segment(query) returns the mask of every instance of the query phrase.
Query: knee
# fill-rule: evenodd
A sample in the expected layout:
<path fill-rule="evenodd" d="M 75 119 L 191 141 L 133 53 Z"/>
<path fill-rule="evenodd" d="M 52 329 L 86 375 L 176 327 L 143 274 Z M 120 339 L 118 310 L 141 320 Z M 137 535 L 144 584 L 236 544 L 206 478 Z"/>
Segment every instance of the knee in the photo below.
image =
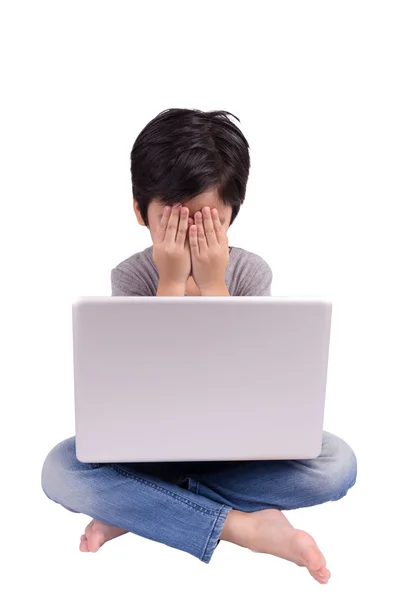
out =
<path fill-rule="evenodd" d="M 68 484 L 68 476 L 74 471 L 74 466 L 77 462 L 75 450 L 75 438 L 69 438 L 58 444 L 50 451 L 45 460 L 42 468 L 41 479 L 42 488 L 47 497 L 56 502 L 61 503 L 66 491 Z"/>
<path fill-rule="evenodd" d="M 325 433 L 323 443 L 322 452 L 318 460 L 320 468 L 319 470 L 320 478 L 321 492 L 326 495 L 328 500 L 337 500 L 345 496 L 350 488 L 355 484 L 357 476 L 357 460 L 354 452 L 350 446 L 342 439 L 330 433 Z"/>

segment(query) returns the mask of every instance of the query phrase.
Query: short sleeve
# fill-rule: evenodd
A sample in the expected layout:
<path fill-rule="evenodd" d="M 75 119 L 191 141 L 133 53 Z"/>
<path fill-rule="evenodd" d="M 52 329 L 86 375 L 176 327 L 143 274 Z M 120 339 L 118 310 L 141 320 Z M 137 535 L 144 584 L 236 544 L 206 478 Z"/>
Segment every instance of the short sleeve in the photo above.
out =
<path fill-rule="evenodd" d="M 267 262 L 262 259 L 261 258 L 261 262 L 254 274 L 245 285 L 243 296 L 271 296 L 271 288 L 273 275 L 270 267 Z"/>
<path fill-rule="evenodd" d="M 145 287 L 143 283 L 140 279 L 126 272 L 118 266 L 111 270 L 111 280 L 112 296 L 143 296 L 150 295 L 145 291 Z"/>

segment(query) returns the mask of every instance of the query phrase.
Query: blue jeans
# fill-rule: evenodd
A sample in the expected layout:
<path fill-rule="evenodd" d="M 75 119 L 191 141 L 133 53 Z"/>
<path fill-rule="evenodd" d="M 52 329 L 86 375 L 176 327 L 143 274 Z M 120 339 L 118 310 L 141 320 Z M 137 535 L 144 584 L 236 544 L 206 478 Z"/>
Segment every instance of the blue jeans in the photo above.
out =
<path fill-rule="evenodd" d="M 308 460 L 214 462 L 207 465 L 196 463 L 156 463 L 88 464 L 79 462 L 76 457 L 74 437 L 61 442 L 50 451 L 44 463 L 42 473 L 42 489 L 49 498 L 72 512 L 82 513 L 108 524 L 189 553 L 208 564 L 217 545 L 227 515 L 231 509 L 250 512 L 268 508 L 287 510 L 315 505 L 342 498 L 356 481 L 357 461 L 352 449 L 337 436 L 324 432 L 322 450 L 319 458 Z"/>

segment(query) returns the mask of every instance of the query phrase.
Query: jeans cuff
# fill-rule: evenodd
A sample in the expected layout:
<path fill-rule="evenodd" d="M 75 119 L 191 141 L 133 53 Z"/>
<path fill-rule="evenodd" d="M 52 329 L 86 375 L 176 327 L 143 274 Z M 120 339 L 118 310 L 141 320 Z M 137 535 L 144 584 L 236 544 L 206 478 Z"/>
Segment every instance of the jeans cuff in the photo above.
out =
<path fill-rule="evenodd" d="M 200 557 L 203 562 L 208 564 L 210 561 L 215 549 L 219 542 L 220 537 L 225 521 L 226 517 L 232 508 L 226 505 L 222 505 L 214 521 L 211 532 L 206 543 L 202 556 Z"/>

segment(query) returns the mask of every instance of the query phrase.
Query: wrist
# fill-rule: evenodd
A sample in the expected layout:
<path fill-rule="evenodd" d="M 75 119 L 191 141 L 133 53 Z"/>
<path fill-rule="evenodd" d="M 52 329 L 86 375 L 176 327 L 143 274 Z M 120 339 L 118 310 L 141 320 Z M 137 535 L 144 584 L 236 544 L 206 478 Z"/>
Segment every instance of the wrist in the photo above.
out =
<path fill-rule="evenodd" d="M 175 282 L 169 281 L 159 280 L 157 290 L 157 296 L 184 296 L 186 287 L 185 283 L 181 282 Z"/>
<path fill-rule="evenodd" d="M 225 282 L 216 284 L 212 285 L 208 285 L 207 287 L 204 286 L 200 288 L 200 292 L 201 296 L 230 296 L 230 294 Z"/>

